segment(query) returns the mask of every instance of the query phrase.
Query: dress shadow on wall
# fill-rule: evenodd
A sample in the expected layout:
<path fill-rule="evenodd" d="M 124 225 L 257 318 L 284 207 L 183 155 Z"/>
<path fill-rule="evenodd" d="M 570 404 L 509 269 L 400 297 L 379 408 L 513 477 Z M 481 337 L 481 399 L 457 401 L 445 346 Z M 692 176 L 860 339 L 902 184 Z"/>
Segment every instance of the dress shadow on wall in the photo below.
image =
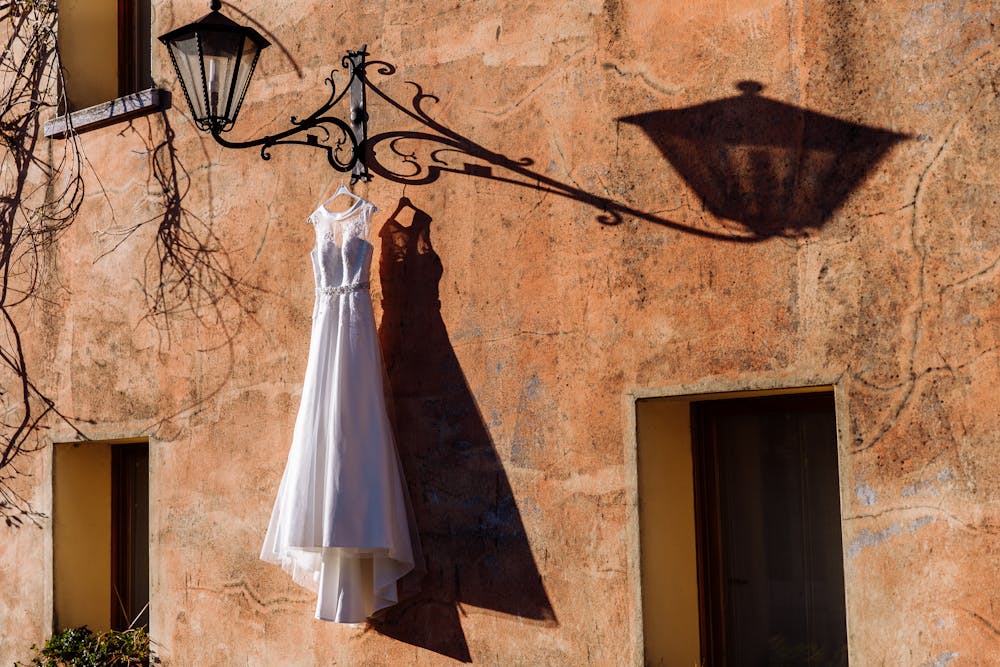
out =
<path fill-rule="evenodd" d="M 459 618 L 464 604 L 553 626 L 557 621 L 534 558 L 509 481 L 452 346 L 441 313 L 439 286 L 444 268 L 430 241 L 432 217 L 404 197 L 381 230 L 380 273 L 383 315 L 379 329 L 392 401 L 399 453 L 408 484 L 426 569 L 400 584 L 403 591 L 419 589 L 371 624 L 378 633 L 466 662 L 472 661 Z"/>

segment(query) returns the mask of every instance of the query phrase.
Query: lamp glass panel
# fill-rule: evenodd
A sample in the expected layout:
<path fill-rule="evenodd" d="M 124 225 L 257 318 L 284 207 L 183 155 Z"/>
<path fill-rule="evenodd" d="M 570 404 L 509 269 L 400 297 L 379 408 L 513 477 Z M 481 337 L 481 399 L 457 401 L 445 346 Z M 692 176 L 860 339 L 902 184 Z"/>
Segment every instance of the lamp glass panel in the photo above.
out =
<path fill-rule="evenodd" d="M 250 37 L 245 37 L 240 65 L 239 65 L 236 76 L 235 87 L 230 110 L 232 118 L 234 121 L 240 109 L 242 101 L 244 96 L 254 69 L 255 63 L 259 55 L 259 49 L 256 43 Z"/>
<path fill-rule="evenodd" d="M 232 120 L 229 109 L 232 89 L 237 69 L 241 35 L 237 33 L 214 31 L 202 32 L 202 46 L 204 62 L 207 99 L 209 116 L 217 118 L 225 118 Z"/>
<path fill-rule="evenodd" d="M 188 36 L 168 42 L 183 88 L 187 93 L 192 113 L 196 119 L 201 120 L 207 116 L 203 89 L 196 34 L 192 33 Z"/>

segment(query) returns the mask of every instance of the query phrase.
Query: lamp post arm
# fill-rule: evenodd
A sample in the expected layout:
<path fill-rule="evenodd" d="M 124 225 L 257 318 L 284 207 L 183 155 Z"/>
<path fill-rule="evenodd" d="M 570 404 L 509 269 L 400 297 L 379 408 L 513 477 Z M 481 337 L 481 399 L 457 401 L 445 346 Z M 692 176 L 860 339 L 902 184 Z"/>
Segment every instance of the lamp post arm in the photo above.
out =
<path fill-rule="evenodd" d="M 350 125 L 346 122 L 333 116 L 320 115 L 329 109 L 325 105 L 300 122 L 294 115 L 290 120 L 293 126 L 283 131 L 257 139 L 246 141 L 230 141 L 224 137 L 218 128 L 211 128 L 211 135 L 217 143 L 227 148 L 240 149 L 260 147 L 261 158 L 268 161 L 271 157 L 270 148 L 279 145 L 302 145 L 321 149 L 326 151 L 329 164 L 337 171 L 350 172 L 361 159 L 361 147 Z"/>

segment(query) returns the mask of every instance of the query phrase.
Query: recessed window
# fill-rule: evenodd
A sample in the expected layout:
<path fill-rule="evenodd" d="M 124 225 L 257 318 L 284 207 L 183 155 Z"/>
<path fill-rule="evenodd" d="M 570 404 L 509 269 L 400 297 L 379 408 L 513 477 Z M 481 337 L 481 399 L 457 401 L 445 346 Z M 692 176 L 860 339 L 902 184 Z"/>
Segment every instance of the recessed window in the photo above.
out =
<path fill-rule="evenodd" d="M 66 92 L 71 112 L 92 106 L 152 87 L 150 64 L 150 0 L 58 0 L 60 57 L 65 73 Z"/>
<path fill-rule="evenodd" d="M 117 0 L 119 24 L 118 33 L 118 97 L 144 90 L 152 87 L 151 66 L 151 0 Z"/>
<path fill-rule="evenodd" d="M 846 617 L 835 409 L 832 392 L 812 389 L 777 395 L 756 394 L 681 396 L 637 401 L 637 465 L 645 664 L 652 665 L 709 665 L 715 667 L 751 665 L 841 666 L 847 664 Z"/>
<path fill-rule="evenodd" d="M 149 471 L 147 442 L 119 443 L 60 443 L 55 445 L 53 473 L 53 557 L 54 619 L 57 629 L 87 625 L 93 630 L 120 629 L 148 624 L 149 580 Z"/>
<path fill-rule="evenodd" d="M 170 99 L 167 93 L 153 87 L 151 72 L 151 0 L 58 0 L 58 35 L 60 58 L 64 73 L 66 103 L 59 111 L 62 115 L 46 122 L 44 132 L 46 137 L 63 138 L 72 131 L 79 133 L 154 112 L 169 107 Z"/>

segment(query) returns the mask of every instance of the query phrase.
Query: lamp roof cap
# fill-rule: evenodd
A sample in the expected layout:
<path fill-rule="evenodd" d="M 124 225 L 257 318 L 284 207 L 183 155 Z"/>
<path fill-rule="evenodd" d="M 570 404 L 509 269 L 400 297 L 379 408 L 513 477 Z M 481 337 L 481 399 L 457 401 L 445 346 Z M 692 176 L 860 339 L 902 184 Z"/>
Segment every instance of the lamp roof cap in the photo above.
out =
<path fill-rule="evenodd" d="M 185 37 L 192 33 L 197 33 L 202 31 L 243 33 L 257 45 L 258 49 L 262 49 L 270 45 L 270 42 L 254 29 L 249 27 L 240 25 L 217 10 L 214 10 L 189 24 L 185 25 L 161 35 L 158 39 L 165 44 Z"/>

